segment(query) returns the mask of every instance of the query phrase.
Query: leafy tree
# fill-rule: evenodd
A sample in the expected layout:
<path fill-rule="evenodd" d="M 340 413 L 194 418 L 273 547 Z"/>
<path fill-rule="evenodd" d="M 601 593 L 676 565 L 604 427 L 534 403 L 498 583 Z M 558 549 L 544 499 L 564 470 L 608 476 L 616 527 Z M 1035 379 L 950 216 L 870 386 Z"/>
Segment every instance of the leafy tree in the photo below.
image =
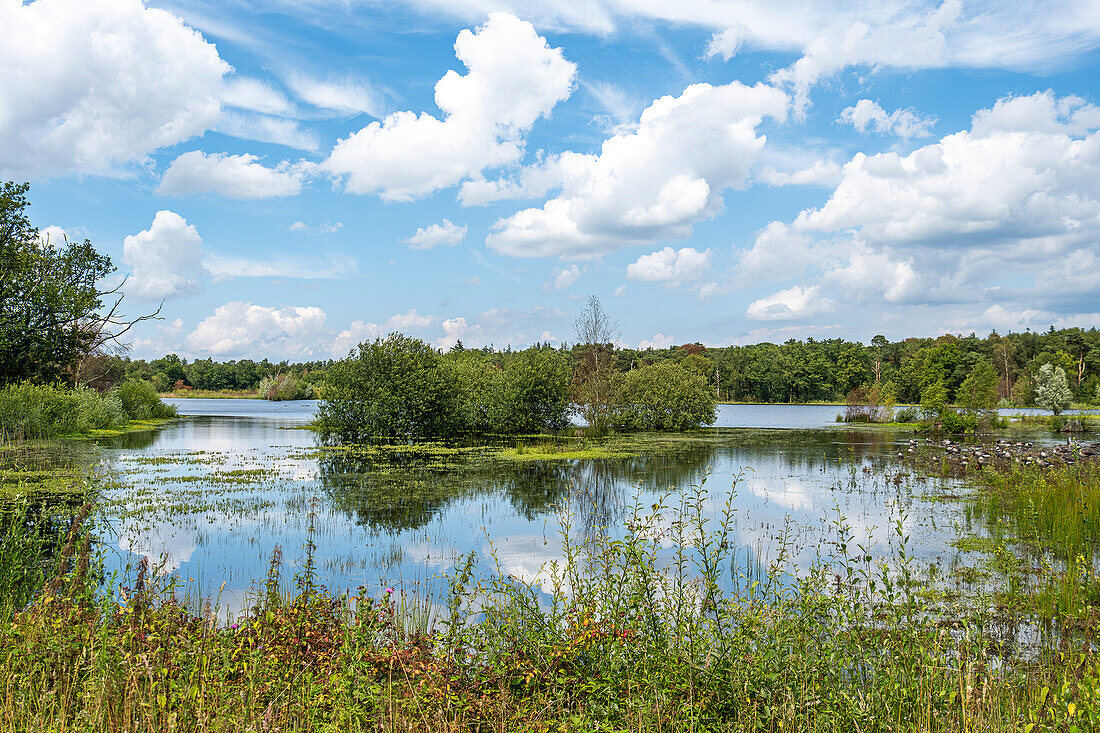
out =
<path fill-rule="evenodd" d="M 62 378 L 70 367 L 89 351 L 100 335 L 92 330 L 104 294 L 96 288 L 97 281 L 113 271 L 109 258 L 96 252 L 89 241 L 58 246 L 41 238 L 26 216 L 28 184 L 5 182 L 0 187 L 0 384 L 24 380 L 53 381 Z"/>
<path fill-rule="evenodd" d="M 985 413 L 991 411 L 996 405 L 998 398 L 997 394 L 998 376 L 992 364 L 987 360 L 981 360 L 974 368 L 962 383 L 959 388 L 956 395 L 956 401 L 959 406 L 973 413 Z"/>
<path fill-rule="evenodd" d="M 688 430 L 711 424 L 716 420 L 716 398 L 703 377 L 690 371 L 671 361 L 661 363 L 617 374 L 614 378 L 614 409 L 612 420 L 615 428 L 625 430 Z"/>
<path fill-rule="evenodd" d="M 1036 377 L 1036 404 L 1043 409 L 1049 409 L 1056 415 L 1069 406 L 1073 396 L 1064 369 L 1047 362 L 1041 366 Z"/>
<path fill-rule="evenodd" d="M 362 343 L 350 358 L 337 362 L 326 372 L 323 397 L 318 410 L 318 420 L 321 425 L 347 439 L 427 437 L 446 435 L 454 431 L 454 412 L 458 391 L 436 350 L 420 340 L 394 333 L 370 343 Z"/>

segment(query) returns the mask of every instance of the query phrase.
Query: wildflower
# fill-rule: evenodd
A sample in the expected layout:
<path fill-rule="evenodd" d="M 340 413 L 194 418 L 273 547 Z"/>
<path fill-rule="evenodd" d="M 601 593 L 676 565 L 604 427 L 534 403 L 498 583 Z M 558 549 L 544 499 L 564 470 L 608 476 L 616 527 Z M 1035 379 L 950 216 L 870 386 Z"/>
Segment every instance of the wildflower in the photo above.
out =
<path fill-rule="evenodd" d="M 391 587 L 387 587 L 384 591 L 388 594 L 392 594 L 394 593 L 394 589 Z"/>

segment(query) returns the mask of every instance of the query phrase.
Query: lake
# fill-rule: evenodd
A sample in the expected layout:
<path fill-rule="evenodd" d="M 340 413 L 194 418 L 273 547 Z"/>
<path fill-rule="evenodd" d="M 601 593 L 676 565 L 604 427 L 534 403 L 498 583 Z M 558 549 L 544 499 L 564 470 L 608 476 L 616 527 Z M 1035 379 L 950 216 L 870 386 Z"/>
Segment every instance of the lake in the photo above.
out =
<path fill-rule="evenodd" d="M 734 485 L 732 539 L 740 572 L 755 575 L 783 551 L 802 569 L 834 551 L 839 520 L 850 526 L 853 540 L 875 557 L 886 557 L 896 543 L 898 522 L 909 539 L 908 551 L 923 563 L 950 569 L 966 560 L 950 546 L 953 539 L 972 530 L 963 503 L 951 500 L 966 490 L 952 478 L 919 479 L 896 455 L 908 447 L 912 433 L 836 425 L 837 406 L 720 405 L 718 426 L 688 437 L 655 442 L 654 447 L 626 457 L 539 461 L 405 451 L 382 457 L 326 448 L 317 434 L 300 428 L 311 420 L 316 403 L 188 399 L 175 401 L 185 418 L 159 430 L 100 440 L 102 465 L 114 478 L 105 492 L 107 569 L 121 571 L 143 557 L 231 610 L 240 608 L 265 572 L 275 547 L 282 548 L 284 580 L 301 570 L 312 517 L 318 578 L 332 589 L 366 588 L 374 594 L 388 585 L 436 586 L 439 577 L 470 553 L 521 579 L 541 581 L 544 564 L 562 557 L 561 522 L 565 515 L 577 537 L 605 528 L 620 534 L 635 505 L 648 512 L 657 501 L 675 504 L 706 477 L 705 511 L 716 519 Z"/>

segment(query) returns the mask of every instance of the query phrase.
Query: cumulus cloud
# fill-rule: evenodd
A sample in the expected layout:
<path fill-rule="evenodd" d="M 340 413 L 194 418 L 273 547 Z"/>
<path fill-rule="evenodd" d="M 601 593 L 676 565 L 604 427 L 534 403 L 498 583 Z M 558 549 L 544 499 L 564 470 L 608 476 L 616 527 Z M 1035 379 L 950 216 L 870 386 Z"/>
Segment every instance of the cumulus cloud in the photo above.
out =
<path fill-rule="evenodd" d="M 904 139 L 929 136 L 937 118 L 930 116 L 921 116 L 912 108 L 896 110 L 888 114 L 878 103 L 868 99 L 861 99 L 853 106 L 845 108 L 841 113 L 839 121 L 850 124 L 861 132 L 873 131 L 880 134 L 893 134 Z"/>
<path fill-rule="evenodd" d="M 1009 246 L 1025 241 L 1051 243 L 1091 236 L 1100 224 L 1100 139 L 1094 131 L 1078 136 L 1082 125 L 1100 126 L 1095 106 L 1079 104 L 1069 108 L 1056 104 L 1050 91 L 1035 96 L 1002 101 L 990 111 L 975 114 L 973 130 L 955 133 L 903 156 L 891 152 L 872 156 L 857 154 L 844 168 L 843 179 L 823 207 L 802 212 L 794 226 L 804 231 L 855 230 L 869 242 L 917 242 L 947 246 L 974 243 Z M 1010 113 L 1018 107 L 1034 108 L 1036 101 L 1046 102 L 1047 116 L 1034 120 L 1031 129 L 1019 130 L 1018 116 Z"/>
<path fill-rule="evenodd" d="M 666 349 L 674 344 L 674 340 L 673 336 L 660 333 L 656 333 L 652 338 L 641 340 L 638 345 L 638 349 L 642 350 L 649 349 Z"/>
<path fill-rule="evenodd" d="M 780 120 L 786 117 L 787 98 L 781 91 L 761 83 L 751 88 L 735 81 L 727 85 L 694 84 L 677 97 L 663 96 L 642 112 L 637 130 L 607 138 L 598 154 L 563 153 L 554 163 L 561 182 L 559 195 L 538 208 L 526 209 L 496 223 L 486 245 L 500 252 L 515 256 L 594 256 L 624 245 L 650 243 L 658 239 L 682 239 L 690 234 L 693 223 L 717 214 L 722 206 L 721 194 L 725 189 L 743 186 L 766 139 L 755 130 L 765 116 Z"/>
<path fill-rule="evenodd" d="M 219 99 L 222 77 L 231 69 L 212 45 L 170 12 L 146 6 L 137 0 L 41 0 L 29 3 L 7 0 L 0 1 L 0 27 L 5 30 L 0 50 L 0 138 L 0 174 L 7 177 L 54 176 L 71 172 L 115 176 L 158 149 L 203 133 L 218 120 L 221 110 Z"/>
<path fill-rule="evenodd" d="M 441 326 L 445 334 L 435 340 L 435 347 L 443 349 L 449 349 L 456 345 L 458 341 L 464 338 L 468 340 L 473 339 L 480 342 L 482 335 L 482 327 L 477 324 L 469 324 L 464 316 L 442 320 Z"/>
<path fill-rule="evenodd" d="M 216 308 L 213 314 L 202 321 L 186 339 L 187 346 L 197 352 L 223 358 L 237 358 L 267 356 L 277 354 L 305 358 L 313 355 L 317 336 L 324 325 L 326 314 L 320 307 L 291 306 L 280 308 L 261 306 L 242 301 L 232 301 Z"/>
<path fill-rule="evenodd" d="M 355 193 L 376 193 L 386 200 L 412 200 L 481 175 L 481 171 L 515 162 L 523 156 L 526 131 L 572 91 L 576 66 L 539 36 L 531 24 L 506 13 L 491 13 L 486 23 L 475 31 L 462 30 L 455 41 L 456 56 L 469 70 L 465 76 L 450 70 L 435 86 L 435 102 L 443 114 L 441 118 L 425 112 L 399 111 L 338 141 L 324 165 L 329 172 L 343 179 L 347 191 Z"/>
<path fill-rule="evenodd" d="M 700 252 L 693 248 L 687 247 L 676 250 L 671 247 L 666 247 L 661 250 L 642 256 L 635 262 L 628 265 L 626 271 L 626 277 L 631 280 L 643 282 L 654 282 L 672 285 L 678 285 L 698 279 L 710 268 L 711 249 Z"/>
<path fill-rule="evenodd" d="M 821 297 L 817 286 L 804 287 L 795 286 L 751 302 L 746 311 L 746 317 L 755 320 L 790 320 L 808 317 L 830 309 L 832 305 L 830 301 Z"/>
<path fill-rule="evenodd" d="M 418 228 L 413 235 L 403 240 L 411 249 L 424 250 L 431 249 L 437 246 L 455 246 L 461 243 L 467 234 L 467 225 L 455 225 L 448 219 L 443 219 L 442 223 Z"/>
<path fill-rule="evenodd" d="M 774 273 L 778 280 L 816 271 L 822 293 L 851 302 L 878 299 L 886 303 L 975 303 L 998 298 L 994 280 L 1013 279 L 1016 291 L 1029 297 L 1034 306 L 1053 312 L 1083 311 L 1100 290 L 1100 109 L 1076 97 L 1059 97 L 1048 91 L 1020 97 L 1008 97 L 974 115 L 971 127 L 908 153 L 857 154 L 844 166 L 842 178 L 823 206 L 803 211 L 789 224 L 774 221 L 758 234 L 752 248 L 739 256 L 742 280 Z M 763 315 L 771 303 L 764 299 L 752 310 Z"/>
<path fill-rule="evenodd" d="M 352 322 L 347 329 L 342 330 L 333 341 L 331 348 L 331 354 L 335 357 L 341 357 L 346 355 L 361 343 L 372 341 L 395 331 L 405 332 L 405 331 L 422 329 L 431 325 L 435 320 L 435 316 L 419 314 L 415 308 L 406 313 L 393 315 L 380 325 L 375 323 L 358 320 Z"/>
<path fill-rule="evenodd" d="M 811 253 L 813 238 L 806 233 L 794 231 L 787 225 L 781 222 L 776 221 L 770 223 L 756 235 L 752 249 L 743 251 L 740 255 L 739 270 L 746 279 L 784 279 L 801 274 L 805 269 L 813 264 L 815 258 Z"/>
<path fill-rule="evenodd" d="M 188 224 L 184 218 L 172 211 L 164 210 L 157 212 L 149 229 L 126 237 L 123 244 L 123 261 L 132 273 L 125 286 L 127 294 L 137 298 L 156 300 L 193 294 L 202 291 L 207 272 L 203 266 L 202 240 L 194 226 Z"/>
<path fill-rule="evenodd" d="M 223 153 L 207 154 L 201 151 L 192 151 L 181 155 L 174 159 L 163 176 L 156 192 L 164 195 L 175 195 L 209 193 L 230 198 L 247 200 L 298 195 L 305 181 L 316 172 L 316 165 L 303 160 L 293 164 L 285 160 L 274 167 L 265 167 L 257 156 L 249 154 L 233 155 Z"/>
<path fill-rule="evenodd" d="M 548 292 L 552 290 L 559 291 L 567 289 L 573 285 L 582 275 L 582 270 L 575 264 L 565 268 L 554 267 L 550 280 L 544 284 L 543 290 Z"/>

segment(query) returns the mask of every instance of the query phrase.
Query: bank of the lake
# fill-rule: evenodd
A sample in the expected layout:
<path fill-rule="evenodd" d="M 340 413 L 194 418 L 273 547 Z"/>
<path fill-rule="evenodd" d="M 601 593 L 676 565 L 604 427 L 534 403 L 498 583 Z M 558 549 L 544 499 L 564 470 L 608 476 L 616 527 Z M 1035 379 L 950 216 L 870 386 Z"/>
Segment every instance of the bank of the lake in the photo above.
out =
<path fill-rule="evenodd" d="M 1047 657 L 1065 639 L 1090 639 L 1091 584 L 1071 580 L 1042 535 L 1021 525 L 1011 532 L 982 497 L 1032 480 L 985 484 L 896 458 L 911 445 L 912 430 L 837 425 L 835 406 L 721 406 L 718 427 L 687 434 L 619 436 L 598 445 L 566 436 L 510 439 L 490 445 L 447 443 L 340 446 L 299 428 L 311 422 L 316 403 L 245 400 L 180 400 L 181 419 L 156 430 L 103 438 L 72 453 L 70 467 L 96 466 L 101 474 L 61 504 L 67 517 L 91 500 L 89 560 L 102 550 L 103 574 L 128 589 L 103 598 L 81 589 L 79 536 L 65 578 L 0 630 L 0 664 L 9 681 L 7 703 L 0 703 L 0 731 L 35 725 L 23 710 L 39 710 L 39 721 L 60 721 L 69 715 L 54 698 L 88 712 L 89 730 L 112 730 L 135 714 L 153 728 L 257 729 L 624 729 L 817 730 L 1014 730 L 1031 721 L 1056 731 L 1087 704 L 1088 689 L 1061 683 L 1091 669 L 1089 659 Z M 1058 478 L 1062 500 L 1089 502 L 1096 475 Z M 1029 430 L 1029 440 L 1059 442 L 1057 434 Z M 1091 549 L 1091 524 L 1079 533 Z"/>

